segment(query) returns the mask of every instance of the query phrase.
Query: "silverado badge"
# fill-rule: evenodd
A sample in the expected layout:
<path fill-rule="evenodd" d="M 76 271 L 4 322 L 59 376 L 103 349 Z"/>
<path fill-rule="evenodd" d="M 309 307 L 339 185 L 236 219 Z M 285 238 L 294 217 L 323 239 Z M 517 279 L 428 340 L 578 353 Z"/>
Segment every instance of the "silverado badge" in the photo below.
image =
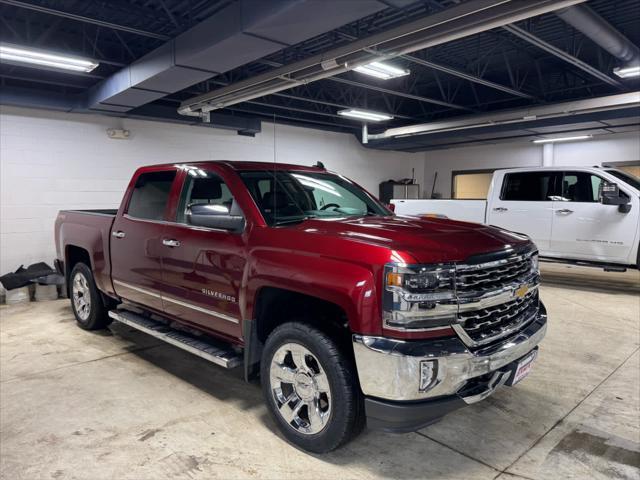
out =
<path fill-rule="evenodd" d="M 519 298 L 524 298 L 524 296 L 528 293 L 529 289 L 530 288 L 526 285 L 522 285 L 514 291 L 516 297 L 517 296 Z"/>

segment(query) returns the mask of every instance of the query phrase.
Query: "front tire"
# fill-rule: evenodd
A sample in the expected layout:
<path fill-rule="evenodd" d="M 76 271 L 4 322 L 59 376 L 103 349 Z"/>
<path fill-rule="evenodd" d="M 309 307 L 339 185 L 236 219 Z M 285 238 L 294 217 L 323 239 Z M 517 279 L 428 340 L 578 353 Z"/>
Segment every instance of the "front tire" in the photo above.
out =
<path fill-rule="evenodd" d="M 362 400 L 353 362 L 348 356 L 342 353 L 333 339 L 318 329 L 307 324 L 292 322 L 277 327 L 267 339 L 261 360 L 261 380 L 264 397 L 270 412 L 283 434 L 293 444 L 311 453 L 326 453 L 341 446 L 358 433 L 362 425 Z"/>
<path fill-rule="evenodd" d="M 76 263 L 70 275 L 70 285 L 69 290 L 72 309 L 76 319 L 78 326 L 86 330 L 93 330 L 104 329 L 110 324 L 112 320 L 108 315 L 108 310 L 96 285 L 90 268 L 85 263 Z"/>

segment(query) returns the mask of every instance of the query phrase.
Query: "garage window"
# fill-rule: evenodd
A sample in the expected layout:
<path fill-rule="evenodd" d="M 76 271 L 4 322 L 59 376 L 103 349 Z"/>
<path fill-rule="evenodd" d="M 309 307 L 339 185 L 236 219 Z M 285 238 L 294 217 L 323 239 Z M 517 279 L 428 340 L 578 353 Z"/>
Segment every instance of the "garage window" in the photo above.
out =
<path fill-rule="evenodd" d="M 487 199 L 488 193 L 493 176 L 493 171 L 488 171 L 486 172 L 460 173 L 452 172 L 453 183 L 452 188 L 452 198 L 457 199 Z"/>

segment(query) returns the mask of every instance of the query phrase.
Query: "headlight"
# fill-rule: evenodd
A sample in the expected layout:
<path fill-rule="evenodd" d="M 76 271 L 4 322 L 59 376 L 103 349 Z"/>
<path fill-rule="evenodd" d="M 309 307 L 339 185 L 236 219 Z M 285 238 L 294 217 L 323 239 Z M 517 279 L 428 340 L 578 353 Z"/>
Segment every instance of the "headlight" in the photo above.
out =
<path fill-rule="evenodd" d="M 384 276 L 383 316 L 386 328 L 408 331 L 425 330 L 448 326 L 455 322 L 455 317 L 457 310 L 454 285 L 455 270 L 452 265 L 435 266 L 431 265 L 426 266 L 418 265 L 402 266 L 394 264 L 385 265 Z"/>

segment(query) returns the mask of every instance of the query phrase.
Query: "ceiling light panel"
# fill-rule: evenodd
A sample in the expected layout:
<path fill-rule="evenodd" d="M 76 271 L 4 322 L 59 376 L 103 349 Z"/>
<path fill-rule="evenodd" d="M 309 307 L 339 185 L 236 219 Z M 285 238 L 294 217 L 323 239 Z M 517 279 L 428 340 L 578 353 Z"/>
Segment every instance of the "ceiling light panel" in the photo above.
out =
<path fill-rule="evenodd" d="M 389 120 L 393 119 L 394 117 L 390 115 L 366 110 L 352 108 L 350 109 L 343 110 L 336 112 L 341 116 L 361 120 L 377 122 Z"/>
<path fill-rule="evenodd" d="M 623 78 L 640 77 L 640 65 L 635 65 L 635 66 L 615 68 L 613 71 L 615 75 L 620 76 L 618 77 Z"/>
<path fill-rule="evenodd" d="M 541 139 L 533 140 L 533 143 L 550 143 L 561 142 L 581 140 L 588 139 L 592 138 L 592 135 L 583 135 L 579 136 L 563 137 L 555 138 Z"/>
<path fill-rule="evenodd" d="M 400 68 L 386 63 L 376 61 L 371 63 L 354 68 L 355 71 L 361 73 L 378 78 L 386 80 L 405 76 L 410 74 L 409 70 Z"/>
<path fill-rule="evenodd" d="M 33 49 L 28 47 L 24 47 L 6 44 L 0 44 L 0 60 L 11 63 L 38 68 L 50 68 L 64 70 L 72 72 L 81 72 L 85 73 L 93 71 L 100 63 L 94 61 L 74 56 L 69 56 L 56 53 Z"/>

